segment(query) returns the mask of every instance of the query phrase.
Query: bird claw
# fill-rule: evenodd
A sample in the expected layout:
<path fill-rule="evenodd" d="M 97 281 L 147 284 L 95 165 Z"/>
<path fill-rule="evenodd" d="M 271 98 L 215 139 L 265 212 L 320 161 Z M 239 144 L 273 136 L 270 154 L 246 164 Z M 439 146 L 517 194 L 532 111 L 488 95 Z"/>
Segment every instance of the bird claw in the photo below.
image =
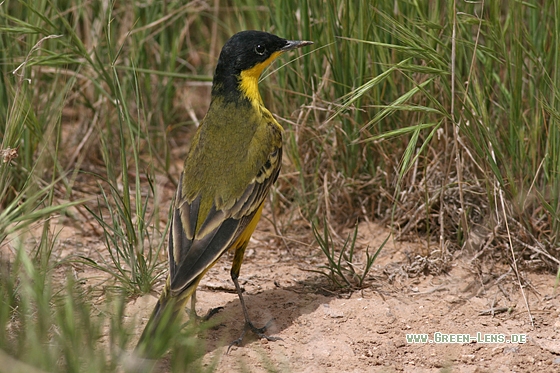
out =
<path fill-rule="evenodd" d="M 199 316 L 196 312 L 191 309 L 189 313 L 189 317 L 192 321 L 196 323 L 196 324 L 208 321 L 215 315 L 225 308 L 223 307 L 217 307 L 213 308 L 210 308 L 207 313 L 203 316 Z"/>
<path fill-rule="evenodd" d="M 226 354 L 229 354 L 230 349 L 233 345 L 240 346 L 242 341 L 246 334 L 248 330 L 254 333 L 260 339 L 265 339 L 269 341 L 274 341 L 283 340 L 282 338 L 278 337 L 271 336 L 264 334 L 267 329 L 274 320 L 274 318 L 268 322 L 263 327 L 259 328 L 255 327 L 251 322 L 246 322 L 244 329 L 240 337 L 232 342 L 228 347 Z"/>
<path fill-rule="evenodd" d="M 203 321 L 207 321 L 216 314 L 220 312 L 220 311 L 224 309 L 224 307 L 219 306 L 221 307 L 210 308 L 205 316 L 201 317 L 202 322 Z"/>

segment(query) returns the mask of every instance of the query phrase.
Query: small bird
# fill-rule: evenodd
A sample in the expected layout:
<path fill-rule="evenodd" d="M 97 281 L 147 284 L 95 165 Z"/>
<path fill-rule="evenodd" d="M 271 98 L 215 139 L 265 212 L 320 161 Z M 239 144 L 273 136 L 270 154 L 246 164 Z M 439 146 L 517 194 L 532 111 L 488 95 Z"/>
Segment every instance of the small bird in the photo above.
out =
<path fill-rule="evenodd" d="M 170 229 L 168 250 L 169 272 L 165 286 L 139 341 L 136 350 L 139 356 L 150 359 L 158 359 L 165 351 L 159 338 L 167 338 L 175 332 L 177 316 L 191 297 L 191 316 L 194 312 L 195 290 L 201 279 L 226 251 L 230 250 L 234 253 L 231 276 L 240 300 L 245 320 L 245 327 L 241 337 L 231 344 L 240 344 L 247 330 L 252 330 L 258 337 L 273 340 L 280 339 L 265 335 L 266 327 L 256 328 L 250 320 L 238 279 L 246 247 L 261 215 L 265 199 L 278 176 L 281 166 L 283 129 L 264 105 L 257 85 L 262 71 L 284 52 L 312 44 L 310 41 L 290 41 L 266 32 L 254 31 L 242 31 L 231 37 L 225 44 L 220 54 L 213 80 L 210 106 L 193 139 L 181 176 L 174 203 Z"/>

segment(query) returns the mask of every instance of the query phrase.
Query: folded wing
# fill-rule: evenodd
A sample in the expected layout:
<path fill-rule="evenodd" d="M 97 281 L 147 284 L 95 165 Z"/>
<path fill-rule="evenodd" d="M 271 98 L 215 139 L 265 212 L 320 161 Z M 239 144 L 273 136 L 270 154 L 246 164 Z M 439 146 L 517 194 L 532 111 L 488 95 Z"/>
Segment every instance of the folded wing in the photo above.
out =
<path fill-rule="evenodd" d="M 173 213 L 168 251 L 169 257 L 171 294 L 179 294 L 188 288 L 234 244 L 250 222 L 259 208 L 263 203 L 271 186 L 278 176 L 281 163 L 281 148 L 277 148 L 271 154 L 252 181 L 231 208 L 219 210 L 213 205 L 206 217 L 199 217 L 199 209 L 202 196 L 200 194 L 191 202 L 186 201 L 182 195 L 182 174 L 176 198 L 176 207 Z M 202 225 L 197 229 L 200 220 Z"/>

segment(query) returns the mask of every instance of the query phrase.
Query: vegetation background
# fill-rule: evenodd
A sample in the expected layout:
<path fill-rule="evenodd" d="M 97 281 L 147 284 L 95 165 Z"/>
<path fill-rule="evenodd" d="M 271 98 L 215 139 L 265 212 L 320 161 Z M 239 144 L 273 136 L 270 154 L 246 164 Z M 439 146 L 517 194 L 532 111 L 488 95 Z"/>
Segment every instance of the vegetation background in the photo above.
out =
<path fill-rule="evenodd" d="M 271 198 L 273 222 L 279 237 L 296 237 L 292 242 L 318 242 L 307 249 L 326 254 L 324 272 L 336 286 L 352 290 L 369 284 L 348 265 L 348 231 L 364 220 L 389 223 L 398 239 L 421 240 L 425 248 L 417 271 L 436 274 L 446 270 L 459 254 L 469 253 L 484 261 L 509 263 L 520 281 L 527 270 L 557 271 L 559 262 L 560 152 L 560 7 L 556 1 L 466 1 L 276 0 L 265 6 L 256 1 L 172 1 L 113 2 L 105 0 L 0 1 L 0 297 L 0 360 L 21 371 L 106 372 L 119 370 L 122 352 L 130 349 L 131 326 L 121 322 L 125 300 L 148 292 L 164 272 L 169 195 L 160 195 L 157 184 L 177 182 L 190 137 L 208 107 L 211 76 L 222 44 L 237 31 L 257 28 L 286 38 L 315 41 L 314 46 L 276 63 L 260 84 L 265 103 L 287 130 L 284 169 Z M 58 238 L 63 226 L 73 226 L 105 242 L 106 253 L 89 253 L 81 248 L 65 249 Z M 93 294 L 73 271 L 85 265 L 107 273 L 103 307 L 93 306 Z M 188 341 L 193 331 L 187 331 L 175 342 L 190 347 L 192 351 L 173 363 L 178 372 L 194 362 L 199 353 Z M 375 257 L 367 254 L 366 266 Z"/>

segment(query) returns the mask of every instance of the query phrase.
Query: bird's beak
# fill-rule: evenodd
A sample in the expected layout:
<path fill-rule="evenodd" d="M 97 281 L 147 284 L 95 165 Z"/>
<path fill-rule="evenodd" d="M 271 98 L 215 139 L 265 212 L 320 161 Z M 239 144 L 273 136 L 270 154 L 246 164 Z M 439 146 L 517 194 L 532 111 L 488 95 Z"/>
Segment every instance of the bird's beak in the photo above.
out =
<path fill-rule="evenodd" d="M 303 47 L 309 45 L 313 44 L 313 42 L 311 41 L 298 41 L 288 40 L 286 45 L 282 48 L 280 50 L 281 52 L 285 52 L 291 50 Z"/>

